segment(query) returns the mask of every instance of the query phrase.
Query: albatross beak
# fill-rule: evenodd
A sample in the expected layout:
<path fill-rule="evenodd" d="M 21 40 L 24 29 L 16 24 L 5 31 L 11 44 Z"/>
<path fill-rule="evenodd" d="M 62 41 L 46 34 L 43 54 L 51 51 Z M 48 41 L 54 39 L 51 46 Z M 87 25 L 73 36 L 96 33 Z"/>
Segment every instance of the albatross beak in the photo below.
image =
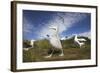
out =
<path fill-rule="evenodd" d="M 51 29 L 56 30 L 56 28 L 54 27 L 48 27 Z"/>

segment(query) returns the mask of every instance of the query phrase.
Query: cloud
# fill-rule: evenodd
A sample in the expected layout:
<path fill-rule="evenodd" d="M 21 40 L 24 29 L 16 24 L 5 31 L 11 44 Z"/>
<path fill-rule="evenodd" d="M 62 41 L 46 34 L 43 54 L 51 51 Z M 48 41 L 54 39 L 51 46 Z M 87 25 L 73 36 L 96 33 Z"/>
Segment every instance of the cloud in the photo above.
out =
<path fill-rule="evenodd" d="M 47 21 L 49 22 L 44 22 L 40 23 L 41 25 L 34 26 L 37 24 L 34 25 L 34 23 L 31 23 L 29 19 L 28 21 L 27 18 L 23 17 L 23 32 L 26 34 L 23 34 L 27 36 L 29 34 L 34 35 L 32 34 L 37 35 L 37 38 L 46 38 L 47 33 L 48 34 L 51 34 L 51 31 L 49 29 L 50 26 L 58 26 L 59 28 L 59 34 L 60 34 L 65 31 L 66 31 L 72 27 L 78 24 L 74 24 L 76 23 L 83 19 L 88 15 L 84 13 L 67 12 L 65 14 L 64 12 L 60 13 L 61 12 L 59 12 L 55 13 L 52 17 L 51 15 L 52 18 L 49 20 Z M 85 32 L 84 34 L 86 34 Z"/>
<path fill-rule="evenodd" d="M 86 14 L 82 13 L 84 14 L 80 13 L 73 13 L 70 12 L 66 13 L 58 13 L 54 15 L 52 19 L 48 21 L 48 22 L 41 30 L 40 35 L 44 35 L 45 37 L 46 34 L 50 34 L 50 32 L 49 27 L 52 26 L 59 26 L 59 33 L 60 35 L 63 31 L 67 30 L 66 31 L 71 27 L 75 25 L 75 23 L 76 23 L 85 18 L 86 16 Z"/>
<path fill-rule="evenodd" d="M 31 24 L 24 16 L 23 21 L 23 32 L 26 33 L 32 33 L 31 29 L 32 30 L 33 29 L 33 25 L 31 25 Z"/>
<path fill-rule="evenodd" d="M 91 39 L 91 32 L 89 31 L 81 33 L 77 34 L 80 36 L 89 37 L 87 38 Z"/>

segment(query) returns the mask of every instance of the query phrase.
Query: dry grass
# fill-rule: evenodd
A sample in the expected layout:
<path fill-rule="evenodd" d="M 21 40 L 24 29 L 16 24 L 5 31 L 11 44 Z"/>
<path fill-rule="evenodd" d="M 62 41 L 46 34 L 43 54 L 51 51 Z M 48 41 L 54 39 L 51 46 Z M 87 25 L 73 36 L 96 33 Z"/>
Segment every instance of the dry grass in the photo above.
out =
<path fill-rule="evenodd" d="M 66 40 L 62 41 L 63 48 L 64 52 L 64 56 L 61 57 L 57 55 L 60 53 L 55 52 L 51 58 L 46 58 L 44 57 L 48 55 L 48 51 L 51 47 L 47 40 L 42 40 L 36 41 L 34 48 L 32 48 L 27 51 L 23 50 L 23 62 L 35 62 L 50 61 L 54 61 L 69 60 L 80 60 L 87 59 L 91 59 L 91 47 L 89 46 L 91 46 L 90 42 L 91 42 L 88 38 L 87 41 L 84 46 L 81 47 L 83 48 L 79 48 L 79 46 L 78 46 L 73 43 L 73 39 L 69 39 L 71 40 Z"/>
<path fill-rule="evenodd" d="M 52 54 L 54 55 L 50 58 L 44 58 L 47 54 L 48 56 L 47 51 L 49 50 L 45 49 L 41 50 L 43 49 L 32 49 L 34 48 L 31 49 L 27 51 L 23 51 L 23 62 L 35 62 L 48 61 L 55 61 L 68 60 L 76 60 L 89 59 L 91 58 L 90 53 L 90 48 L 80 48 L 82 49 L 78 48 L 72 48 L 64 49 L 64 56 L 60 57 L 60 56 L 57 55 L 59 54 Z"/>

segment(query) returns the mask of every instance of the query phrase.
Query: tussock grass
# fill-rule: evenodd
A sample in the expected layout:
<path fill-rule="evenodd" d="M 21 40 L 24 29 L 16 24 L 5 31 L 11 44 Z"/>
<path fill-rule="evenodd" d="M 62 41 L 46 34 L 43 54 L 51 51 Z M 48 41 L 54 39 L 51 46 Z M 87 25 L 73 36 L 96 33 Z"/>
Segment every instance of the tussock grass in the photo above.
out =
<path fill-rule="evenodd" d="M 87 38 L 84 39 L 88 39 L 87 40 L 84 46 L 81 47 L 83 48 L 78 48 L 80 47 L 75 44 L 74 45 L 73 37 L 72 39 L 66 40 L 61 41 L 63 46 L 64 54 L 64 56 L 60 57 L 59 55 L 58 57 L 59 51 L 55 51 L 52 57 L 50 58 L 43 58 L 48 55 L 48 50 L 53 47 L 49 44 L 49 41 L 45 39 L 43 40 L 39 40 L 35 42 L 34 47 L 35 48 L 31 48 L 27 51 L 23 50 L 23 62 L 35 62 L 50 61 L 55 61 L 70 60 L 78 60 L 91 59 L 91 42 L 90 44 L 91 40 Z"/>

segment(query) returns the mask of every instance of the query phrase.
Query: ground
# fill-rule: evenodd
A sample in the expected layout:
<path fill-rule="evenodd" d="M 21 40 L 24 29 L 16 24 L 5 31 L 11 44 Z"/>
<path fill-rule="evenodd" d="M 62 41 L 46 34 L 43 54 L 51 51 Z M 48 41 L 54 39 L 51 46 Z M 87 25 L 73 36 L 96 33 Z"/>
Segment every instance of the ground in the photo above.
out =
<path fill-rule="evenodd" d="M 46 49 L 42 50 L 42 49 L 39 50 L 35 49 L 31 49 L 27 51 L 24 51 L 23 57 L 24 55 L 23 61 L 26 62 L 34 62 L 47 61 L 55 61 L 68 60 L 79 60 L 86 59 L 90 59 L 90 49 L 88 48 L 80 48 L 82 49 L 78 48 L 67 48 L 69 49 L 64 49 L 64 56 L 58 56 L 58 54 L 54 54 L 53 56 L 49 58 L 45 58 L 45 57 L 47 54 L 48 56 L 47 51 Z"/>
<path fill-rule="evenodd" d="M 48 43 L 46 42 L 48 42 L 46 39 L 44 43 L 44 40 L 40 41 L 39 41 L 36 43 L 34 48 L 31 48 L 27 51 L 23 50 L 23 62 L 35 62 L 50 61 L 56 61 L 71 60 L 80 60 L 91 59 L 91 52 L 90 41 L 91 40 L 87 39 L 88 40 L 85 44 L 85 45 L 82 46 L 82 48 L 79 47 L 75 44 L 71 44 L 74 42 L 72 40 L 74 39 L 69 39 L 71 40 L 66 40 L 62 41 L 63 48 L 64 54 L 64 56 L 59 56 L 58 57 L 59 51 L 58 53 L 56 52 L 54 53 L 52 57 L 48 58 L 46 58 L 44 57 L 48 55 L 48 50 L 51 48 L 52 48 L 52 46 L 50 47 Z"/>

